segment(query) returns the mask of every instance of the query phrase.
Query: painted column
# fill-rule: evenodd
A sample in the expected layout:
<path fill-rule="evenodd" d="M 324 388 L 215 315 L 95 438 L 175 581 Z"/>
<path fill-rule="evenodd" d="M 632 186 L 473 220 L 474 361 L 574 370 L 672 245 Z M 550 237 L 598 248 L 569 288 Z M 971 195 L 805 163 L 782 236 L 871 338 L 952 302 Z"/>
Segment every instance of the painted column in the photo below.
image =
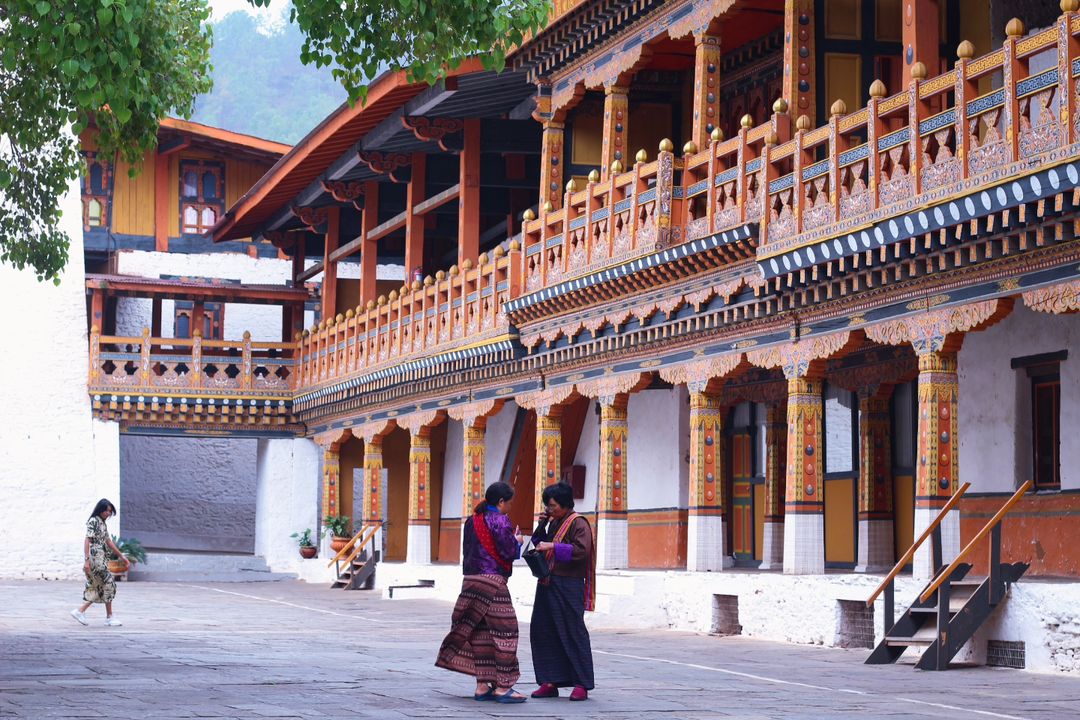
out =
<path fill-rule="evenodd" d="M 890 387 L 880 392 L 870 390 L 861 392 L 859 397 L 860 407 L 860 457 L 858 500 L 858 562 L 854 571 L 875 573 L 889 571 L 894 563 L 893 482 L 891 471 L 891 418 L 889 398 L 891 391 Z"/>
<path fill-rule="evenodd" d="M 602 145 L 601 166 L 600 171 L 602 177 L 608 177 L 612 163 L 617 160 L 625 167 L 626 149 L 628 138 L 628 88 L 624 85 L 616 83 L 605 83 L 604 122 Z"/>
<path fill-rule="evenodd" d="M 323 481 L 323 493 L 322 504 L 324 516 L 339 514 L 339 490 L 340 456 L 338 443 L 331 443 L 323 446 L 323 465 L 322 469 Z"/>
<path fill-rule="evenodd" d="M 463 420 L 464 431 L 463 494 L 463 507 L 462 516 L 463 520 L 471 516 L 476 506 L 484 497 L 486 489 L 485 484 L 486 416 Z"/>
<path fill-rule="evenodd" d="M 688 518 L 687 571 L 719 571 L 733 564 L 732 558 L 725 553 L 724 496 L 725 439 L 723 433 L 723 409 L 718 395 L 704 391 L 704 383 L 690 382 L 689 386 L 690 414 L 689 420 L 690 436 L 690 452 Z"/>
<path fill-rule="evenodd" d="M 915 62 L 922 62 L 927 68 L 931 77 L 937 75 L 940 69 L 940 18 L 937 0 L 904 0 L 902 13 L 903 55 L 905 70 L 904 77 Z"/>
<path fill-rule="evenodd" d="M 695 64 L 693 110 L 693 121 L 691 137 L 697 148 L 702 149 L 707 148 L 719 114 L 719 102 L 720 38 L 715 35 L 702 33 L 694 35 L 695 43 Z"/>
<path fill-rule="evenodd" d="M 539 514 L 543 508 L 542 493 L 547 486 L 558 482 L 561 475 L 561 455 L 562 449 L 561 406 L 553 406 L 549 408 L 537 408 L 536 413 L 536 455 L 535 478 L 534 513 Z"/>
<path fill-rule="evenodd" d="M 362 215 L 362 235 L 364 239 L 361 249 L 360 298 L 361 305 L 376 301 L 377 293 L 377 241 L 367 241 L 368 236 L 379 224 L 379 183 L 375 181 L 369 181 L 364 183 L 364 207 Z"/>
<path fill-rule="evenodd" d="M 337 271 L 338 261 L 330 259 L 331 254 L 338 249 L 340 238 L 340 208 L 335 206 L 327 209 L 327 227 L 324 242 L 324 270 L 322 284 L 322 318 L 332 323 L 337 313 L 336 307 L 337 285 Z"/>
<path fill-rule="evenodd" d="M 929 524 L 955 490 L 958 473 L 959 450 L 958 439 L 958 378 L 956 353 L 939 351 L 920 354 L 918 360 L 918 452 L 916 462 L 916 489 L 914 523 L 914 534 L 917 538 Z M 942 560 L 947 563 L 959 552 L 959 515 L 955 511 L 942 521 Z M 929 579 L 934 573 L 931 544 L 926 542 L 915 554 L 913 574 L 916 579 Z"/>
<path fill-rule="evenodd" d="M 415 270 L 419 268 L 423 278 L 424 254 L 424 238 L 425 216 L 415 214 L 415 207 L 426 199 L 426 153 L 412 153 L 411 166 L 411 174 L 406 193 L 405 263 L 405 283 L 411 284 Z"/>
<path fill-rule="evenodd" d="M 380 435 L 365 439 L 364 454 L 363 525 L 382 524 L 382 480 L 383 462 L 382 445 L 383 439 Z M 383 534 L 381 528 L 373 541 L 373 547 L 381 552 L 383 548 Z"/>
<path fill-rule="evenodd" d="M 543 123 L 541 166 L 541 178 L 540 182 L 541 194 L 540 203 L 542 209 L 545 202 L 550 202 L 553 209 L 559 209 L 562 201 L 563 171 L 564 125 L 563 121 L 549 120 Z"/>
<path fill-rule="evenodd" d="M 758 567 L 763 570 L 783 568 L 784 556 L 784 508 L 786 484 L 787 407 L 782 403 L 768 405 L 766 411 L 766 455 L 765 478 L 765 500 L 763 534 L 762 564 Z"/>
<path fill-rule="evenodd" d="M 597 567 L 601 569 L 616 569 L 629 567 L 627 499 L 628 394 L 618 394 L 598 399 L 601 413 L 599 430 L 600 442 L 597 538 Z"/>
<path fill-rule="evenodd" d="M 459 163 L 458 267 L 462 266 L 465 260 L 471 260 L 475 265 L 479 254 L 480 228 L 480 118 L 469 118 L 464 120 L 463 137 L 463 148 L 460 154 Z"/>
<path fill-rule="evenodd" d="M 411 434 L 411 439 L 409 456 L 410 470 L 409 509 L 409 522 L 407 540 L 407 559 L 408 563 L 425 564 L 431 563 L 431 540 L 430 505 L 429 501 L 431 466 L 431 450 L 430 427 L 424 426 Z"/>
<path fill-rule="evenodd" d="M 814 4 L 813 0 L 785 0 L 783 79 L 782 97 L 787 101 L 793 117 L 805 115 L 809 118 L 813 128 L 815 116 L 815 101 Z"/>
<path fill-rule="evenodd" d="M 788 379 L 786 492 L 785 505 L 783 571 L 789 574 L 822 574 L 824 570 L 824 505 L 822 497 L 822 430 L 823 412 L 821 379 L 802 376 Z"/>

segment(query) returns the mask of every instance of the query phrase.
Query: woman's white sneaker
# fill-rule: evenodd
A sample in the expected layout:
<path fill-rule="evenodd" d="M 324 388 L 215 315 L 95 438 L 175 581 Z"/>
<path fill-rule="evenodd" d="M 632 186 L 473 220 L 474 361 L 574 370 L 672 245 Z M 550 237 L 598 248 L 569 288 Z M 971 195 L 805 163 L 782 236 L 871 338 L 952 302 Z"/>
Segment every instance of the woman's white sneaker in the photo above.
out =
<path fill-rule="evenodd" d="M 121 621 L 114 617 L 110 617 L 106 619 L 104 624 L 107 626 L 116 627 L 124 625 Z"/>
<path fill-rule="evenodd" d="M 70 614 L 76 621 L 85 626 L 88 625 L 88 621 L 83 612 L 81 612 L 77 609 L 70 610 Z"/>

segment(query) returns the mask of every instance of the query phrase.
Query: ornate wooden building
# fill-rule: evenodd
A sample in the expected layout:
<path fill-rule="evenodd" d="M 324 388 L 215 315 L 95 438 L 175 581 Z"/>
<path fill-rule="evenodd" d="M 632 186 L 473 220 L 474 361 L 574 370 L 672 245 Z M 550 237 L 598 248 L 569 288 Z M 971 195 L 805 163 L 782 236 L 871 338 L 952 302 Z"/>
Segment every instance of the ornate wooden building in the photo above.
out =
<path fill-rule="evenodd" d="M 1080 2 L 1025 3 L 1009 21 L 1011 3 L 970 0 L 582 0 L 557 3 L 549 27 L 511 55 L 511 69 L 496 76 L 468 62 L 433 88 L 411 84 L 399 73 L 377 79 L 363 108 L 340 108 L 279 161 L 211 230 L 216 241 L 263 237 L 295 259 L 294 283 L 323 274 L 322 321 L 279 347 L 289 356 L 287 425 L 322 447 L 321 511 L 384 525 L 386 558 L 420 565 L 457 560 L 460 520 L 492 479 L 507 479 L 528 499 L 561 477 L 574 484 L 580 508 L 596 519 L 601 568 L 718 571 L 733 565 L 798 574 L 886 572 L 966 482 L 972 488 L 940 526 L 946 561 L 1029 479 L 1036 489 L 1018 499 L 1019 518 L 1002 526 L 1003 553 L 1032 564 L 1028 574 L 1076 577 L 1080 451 L 1066 441 L 1080 429 L 1080 324 L 1080 246 L 1076 239 L 1080 181 Z M 146 396 L 165 393 L 152 382 L 109 391 L 109 378 L 92 366 L 91 392 L 124 423 L 161 422 Z M 409 279 L 388 292 L 373 280 L 378 257 L 402 257 Z M 191 431 L 250 421 L 246 414 L 211 417 L 186 415 Z M 360 256 L 359 288 L 336 284 L 337 264 Z M 215 388 L 191 381 L 185 402 L 213 408 Z M 924 546 L 913 558 L 916 577 L 932 575 L 934 555 Z M 537 503 L 534 499 L 516 508 L 523 527 Z M 259 384 L 246 363 L 238 381 Z"/>

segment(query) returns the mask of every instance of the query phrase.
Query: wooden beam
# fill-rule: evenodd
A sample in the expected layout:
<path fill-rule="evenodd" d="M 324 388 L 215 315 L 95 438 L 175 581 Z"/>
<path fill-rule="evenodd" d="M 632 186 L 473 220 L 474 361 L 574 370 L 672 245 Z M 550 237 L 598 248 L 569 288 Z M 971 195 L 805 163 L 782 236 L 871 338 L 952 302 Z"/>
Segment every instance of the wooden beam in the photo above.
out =
<path fill-rule="evenodd" d="M 324 268 L 324 261 L 319 261 L 302 272 L 296 279 L 296 283 L 302 283 L 323 272 Z"/>
<path fill-rule="evenodd" d="M 292 269 L 291 275 L 294 285 L 298 283 L 298 278 L 303 272 L 305 262 L 306 242 L 305 236 L 300 236 L 296 241 L 293 248 Z"/>
<path fill-rule="evenodd" d="M 170 215 L 168 206 L 170 197 L 169 186 L 169 156 L 158 152 L 155 156 L 155 191 L 154 220 L 155 250 L 159 252 L 168 252 L 169 246 L 168 228 Z"/>
<path fill-rule="evenodd" d="M 413 213 L 419 216 L 424 215 L 433 210 L 459 197 L 460 184 L 458 183 L 419 203 L 413 207 Z"/>
<path fill-rule="evenodd" d="M 406 194 L 405 280 L 408 284 L 418 271 L 423 278 L 424 252 L 424 216 L 416 214 L 415 207 L 424 200 L 426 193 L 426 154 L 421 152 L 412 153 L 411 167 L 412 171 Z"/>
<path fill-rule="evenodd" d="M 476 263 L 479 253 L 480 168 L 480 120 L 475 118 L 465 119 L 465 126 L 463 131 L 464 145 L 460 158 L 460 179 L 458 245 L 458 265 L 461 266 L 466 258 Z"/>
<path fill-rule="evenodd" d="M 403 211 L 390 219 L 374 228 L 371 233 L 367 235 L 366 239 L 373 242 L 384 237 L 397 230 L 405 227 L 408 213 L 407 211 Z"/>
<path fill-rule="evenodd" d="M 324 275 L 322 285 L 322 318 L 331 320 L 336 314 L 337 268 L 337 261 L 330 258 L 332 253 L 337 250 L 340 242 L 340 207 L 329 207 L 327 211 L 327 225 L 324 243 Z"/>

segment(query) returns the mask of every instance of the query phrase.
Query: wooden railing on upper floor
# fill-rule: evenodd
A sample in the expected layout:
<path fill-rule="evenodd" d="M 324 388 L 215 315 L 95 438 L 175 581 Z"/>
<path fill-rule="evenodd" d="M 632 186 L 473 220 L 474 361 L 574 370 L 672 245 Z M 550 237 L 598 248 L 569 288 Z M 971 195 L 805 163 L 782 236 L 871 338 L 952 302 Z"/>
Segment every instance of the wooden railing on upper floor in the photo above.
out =
<path fill-rule="evenodd" d="M 193 338 L 171 338 L 151 337 L 147 328 L 140 337 L 103 336 L 94 327 L 91 332 L 88 388 L 91 394 L 120 393 L 129 396 L 194 396 L 279 399 L 291 399 L 296 381 L 295 365 L 296 343 L 253 342 L 247 332 L 240 341 L 207 340 L 197 336 Z"/>
<path fill-rule="evenodd" d="M 502 306 L 518 294 L 521 253 L 515 242 L 508 253 L 499 248 L 489 257 L 482 254 L 478 268 L 467 261 L 461 271 L 455 265 L 447 275 L 441 271 L 436 276 L 395 291 L 362 309 L 350 310 L 303 333 L 299 340 L 299 387 L 307 389 L 326 383 L 367 374 L 382 367 L 395 365 L 413 359 L 466 346 L 508 333 L 509 323 Z"/>

